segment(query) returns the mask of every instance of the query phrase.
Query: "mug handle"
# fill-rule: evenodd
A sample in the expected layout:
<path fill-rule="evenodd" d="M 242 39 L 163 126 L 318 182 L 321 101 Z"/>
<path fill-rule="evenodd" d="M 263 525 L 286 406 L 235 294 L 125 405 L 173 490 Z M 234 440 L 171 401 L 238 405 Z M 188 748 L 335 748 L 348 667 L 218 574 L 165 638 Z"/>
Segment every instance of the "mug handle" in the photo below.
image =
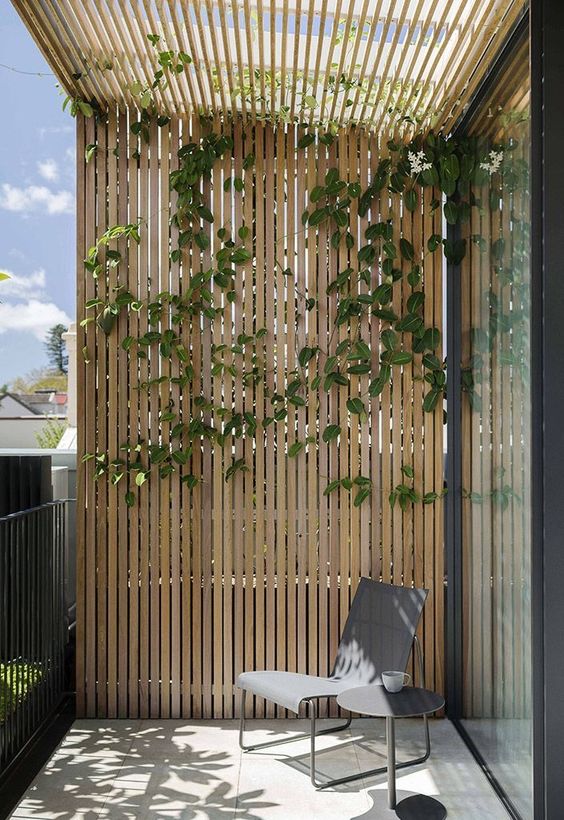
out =
<path fill-rule="evenodd" d="M 405 685 L 411 681 L 411 675 L 405 672 L 404 673 L 404 678 L 403 685 Z"/>

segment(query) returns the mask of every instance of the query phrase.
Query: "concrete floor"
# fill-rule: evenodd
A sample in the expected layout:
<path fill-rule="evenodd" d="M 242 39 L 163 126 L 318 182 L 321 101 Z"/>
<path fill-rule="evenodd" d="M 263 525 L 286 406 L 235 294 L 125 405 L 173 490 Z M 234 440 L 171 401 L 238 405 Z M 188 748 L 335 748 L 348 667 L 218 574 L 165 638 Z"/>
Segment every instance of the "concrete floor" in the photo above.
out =
<path fill-rule="evenodd" d="M 387 806 L 386 774 L 321 792 L 314 791 L 307 776 L 309 742 L 303 740 L 261 752 L 243 753 L 239 752 L 236 721 L 107 721 L 78 720 L 13 813 L 14 819 L 73 820 L 159 818 L 190 818 L 262 820 L 322 818 L 360 820 L 397 817 Z M 397 773 L 398 801 L 411 794 L 422 793 L 438 797 L 448 809 L 448 817 L 460 820 L 507 820 L 507 813 L 448 720 L 431 721 L 432 755 L 427 763 Z M 385 763 L 384 721 L 358 718 L 346 732 L 319 738 L 319 773 L 331 777 Z M 421 752 L 422 721 L 409 719 L 396 723 L 398 760 Z M 256 743 L 280 735 L 287 736 L 307 728 L 302 721 L 249 721 L 248 726 Z"/>

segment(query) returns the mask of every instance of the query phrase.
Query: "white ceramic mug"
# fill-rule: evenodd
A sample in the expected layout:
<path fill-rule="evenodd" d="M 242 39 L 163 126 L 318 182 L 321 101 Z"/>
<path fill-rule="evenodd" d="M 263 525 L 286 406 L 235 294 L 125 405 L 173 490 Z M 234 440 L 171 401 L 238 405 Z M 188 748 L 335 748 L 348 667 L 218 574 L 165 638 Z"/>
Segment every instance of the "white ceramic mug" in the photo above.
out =
<path fill-rule="evenodd" d="M 382 682 L 387 691 L 391 693 L 397 693 L 401 691 L 404 685 L 411 680 L 411 676 L 407 673 L 399 671 L 387 671 L 382 673 Z"/>

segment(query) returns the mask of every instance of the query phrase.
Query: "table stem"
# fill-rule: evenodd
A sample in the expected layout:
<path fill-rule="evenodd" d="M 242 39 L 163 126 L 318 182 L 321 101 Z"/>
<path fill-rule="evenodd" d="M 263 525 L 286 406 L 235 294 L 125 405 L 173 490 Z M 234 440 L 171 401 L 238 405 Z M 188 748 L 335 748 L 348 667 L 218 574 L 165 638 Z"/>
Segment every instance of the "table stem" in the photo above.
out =
<path fill-rule="evenodd" d="M 386 717 L 387 758 L 388 799 L 389 808 L 394 809 L 396 805 L 395 755 L 395 723 L 393 717 Z"/>

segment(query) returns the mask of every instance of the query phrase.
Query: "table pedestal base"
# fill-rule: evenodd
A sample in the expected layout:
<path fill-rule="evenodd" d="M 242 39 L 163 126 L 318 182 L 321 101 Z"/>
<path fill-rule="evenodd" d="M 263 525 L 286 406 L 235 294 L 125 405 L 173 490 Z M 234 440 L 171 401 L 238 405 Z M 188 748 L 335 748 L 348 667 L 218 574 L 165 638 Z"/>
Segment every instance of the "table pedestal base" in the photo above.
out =
<path fill-rule="evenodd" d="M 395 809 L 397 816 L 401 820 L 444 820 L 447 815 L 447 810 L 443 804 L 431 797 L 424 795 L 413 795 L 402 800 L 396 805 Z"/>

